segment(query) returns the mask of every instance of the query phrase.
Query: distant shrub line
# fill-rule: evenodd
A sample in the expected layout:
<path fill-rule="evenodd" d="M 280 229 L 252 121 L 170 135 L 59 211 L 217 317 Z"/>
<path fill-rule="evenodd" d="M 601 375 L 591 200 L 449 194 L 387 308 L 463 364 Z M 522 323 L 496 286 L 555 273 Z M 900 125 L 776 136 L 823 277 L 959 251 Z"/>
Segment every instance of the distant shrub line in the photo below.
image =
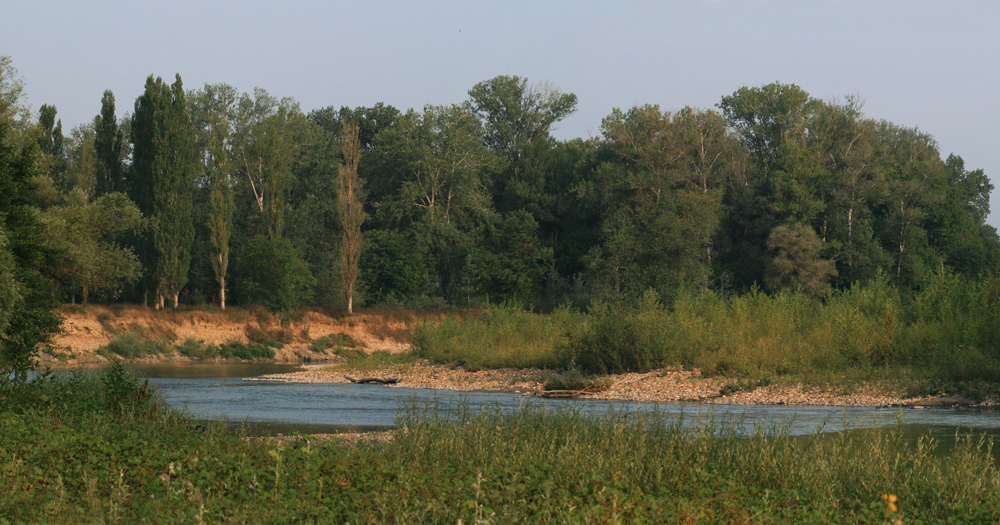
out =
<path fill-rule="evenodd" d="M 565 309 L 546 315 L 527 313 L 515 307 L 495 307 L 474 318 L 419 324 L 414 335 L 415 353 L 434 362 L 456 363 L 467 368 L 528 367 L 578 369 L 587 374 L 606 374 L 669 367 L 701 368 L 702 374 L 756 378 L 791 376 L 829 377 L 846 371 L 910 370 L 921 376 L 953 382 L 988 382 L 1000 380 L 1000 277 L 972 280 L 941 271 L 916 292 L 901 292 L 883 276 L 845 291 L 836 291 L 822 301 L 794 292 L 767 294 L 757 291 L 739 296 L 722 297 L 712 292 L 682 293 L 669 305 L 663 304 L 654 292 L 647 292 L 636 304 L 597 304 L 585 315 Z"/>

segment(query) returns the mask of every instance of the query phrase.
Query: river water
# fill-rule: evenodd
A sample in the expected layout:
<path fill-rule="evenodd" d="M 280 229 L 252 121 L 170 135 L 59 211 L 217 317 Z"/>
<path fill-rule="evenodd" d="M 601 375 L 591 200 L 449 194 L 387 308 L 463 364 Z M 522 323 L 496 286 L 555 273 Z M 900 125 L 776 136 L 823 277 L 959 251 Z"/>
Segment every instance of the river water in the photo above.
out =
<path fill-rule="evenodd" d="M 553 408 L 569 407 L 599 416 L 613 410 L 658 411 L 662 415 L 696 424 L 710 419 L 742 425 L 749 431 L 756 427 L 781 426 L 794 435 L 841 431 L 876 426 L 889 427 L 901 423 L 905 439 L 914 439 L 931 434 L 946 447 L 959 435 L 983 435 L 992 440 L 1000 438 L 1000 411 L 989 409 L 916 409 L 847 407 L 756 406 L 648 403 L 594 400 L 552 400 L 509 393 L 485 392 L 459 392 L 338 383 L 291 383 L 244 381 L 244 377 L 293 371 L 297 365 L 253 364 L 177 364 L 135 365 L 129 366 L 154 384 L 170 406 L 183 410 L 197 419 L 249 424 L 257 433 L 328 433 L 392 428 L 398 413 L 408 407 L 437 410 L 446 414 L 461 408 L 476 410 L 482 408 L 512 410 L 526 403 Z"/>

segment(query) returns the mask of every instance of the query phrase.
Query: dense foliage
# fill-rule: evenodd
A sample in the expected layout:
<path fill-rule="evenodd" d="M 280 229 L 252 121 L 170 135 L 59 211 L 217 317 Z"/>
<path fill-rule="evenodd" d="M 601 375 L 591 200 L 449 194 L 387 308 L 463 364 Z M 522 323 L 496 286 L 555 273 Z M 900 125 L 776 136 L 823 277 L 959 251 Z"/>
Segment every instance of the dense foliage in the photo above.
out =
<path fill-rule="evenodd" d="M 546 311 L 564 303 L 587 308 L 593 300 L 632 303 L 650 289 L 668 306 L 684 291 L 730 293 L 797 291 L 821 300 L 882 273 L 900 290 L 920 290 L 941 268 L 972 278 L 998 269 L 1000 237 L 985 223 L 992 184 L 982 170 L 968 169 L 959 155 L 943 156 L 929 134 L 864 116 L 857 98 L 834 103 L 815 99 L 793 83 L 744 88 L 721 98 L 717 109 L 685 108 L 672 113 L 651 104 L 612 110 L 594 139 L 555 140 L 550 130 L 575 110 L 577 98 L 547 83 L 502 75 L 472 86 L 465 102 L 403 111 L 380 103 L 368 108 L 325 107 L 305 113 L 292 98 L 278 98 L 259 88 L 247 94 L 221 83 L 187 91 L 151 75 L 129 118 L 115 121 L 115 96 L 106 91 L 94 122 L 76 127 L 65 138 L 54 107 L 44 105 L 38 116 L 11 110 L 39 143 L 36 181 L 45 189 L 42 208 L 53 207 L 46 242 L 62 253 L 60 266 L 48 272 L 56 298 L 188 303 L 265 302 L 275 310 L 310 304 L 328 307 L 369 304 L 478 306 L 506 301 Z M 127 194 L 145 220 L 136 223 L 127 202 L 113 201 L 121 225 L 81 231 L 58 227 L 59 217 L 86 213 L 104 197 Z M 87 237 L 87 261 L 66 239 Z M 22 86 L 12 82 L 6 97 L 17 103 Z"/>

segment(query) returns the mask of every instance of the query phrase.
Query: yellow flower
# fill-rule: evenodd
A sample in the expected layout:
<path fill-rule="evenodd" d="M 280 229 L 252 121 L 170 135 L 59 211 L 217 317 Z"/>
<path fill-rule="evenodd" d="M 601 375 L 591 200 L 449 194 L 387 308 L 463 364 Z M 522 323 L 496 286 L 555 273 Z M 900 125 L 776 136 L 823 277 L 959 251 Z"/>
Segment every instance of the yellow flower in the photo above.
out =
<path fill-rule="evenodd" d="M 897 501 L 897 497 L 894 495 L 888 495 L 888 501 L 891 503 L 896 503 Z"/>
<path fill-rule="evenodd" d="M 901 520 L 896 520 L 894 523 L 894 525 L 902 525 L 903 523 L 903 521 Z"/>
<path fill-rule="evenodd" d="M 889 503 L 889 507 L 890 512 L 895 512 L 898 510 L 896 505 L 893 503 Z"/>

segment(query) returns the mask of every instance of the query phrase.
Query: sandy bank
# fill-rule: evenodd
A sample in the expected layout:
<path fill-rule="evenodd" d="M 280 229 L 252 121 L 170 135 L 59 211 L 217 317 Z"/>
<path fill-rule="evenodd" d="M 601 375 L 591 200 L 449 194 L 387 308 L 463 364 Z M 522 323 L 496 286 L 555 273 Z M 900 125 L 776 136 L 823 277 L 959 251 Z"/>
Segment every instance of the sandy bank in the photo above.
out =
<path fill-rule="evenodd" d="M 903 392 L 890 385 L 868 385 L 849 387 L 819 387 L 796 384 L 770 385 L 723 395 L 720 391 L 731 380 L 701 377 L 700 371 L 657 370 L 643 374 L 631 373 L 610 376 L 611 386 L 603 392 L 581 396 L 591 399 L 625 400 L 642 402 L 695 403 L 737 405 L 872 406 L 884 407 L 967 406 L 973 404 L 961 398 L 905 398 Z M 443 389 L 457 391 L 499 391 L 533 395 L 541 393 L 545 377 L 552 372 L 535 369 L 504 369 L 469 372 L 459 368 L 419 362 L 385 369 L 369 370 L 352 370 L 342 365 L 306 365 L 302 371 L 251 378 L 246 380 L 315 383 L 347 383 L 346 375 L 357 377 L 399 377 L 398 383 L 387 387 Z M 378 386 L 358 385 L 363 388 Z"/>

